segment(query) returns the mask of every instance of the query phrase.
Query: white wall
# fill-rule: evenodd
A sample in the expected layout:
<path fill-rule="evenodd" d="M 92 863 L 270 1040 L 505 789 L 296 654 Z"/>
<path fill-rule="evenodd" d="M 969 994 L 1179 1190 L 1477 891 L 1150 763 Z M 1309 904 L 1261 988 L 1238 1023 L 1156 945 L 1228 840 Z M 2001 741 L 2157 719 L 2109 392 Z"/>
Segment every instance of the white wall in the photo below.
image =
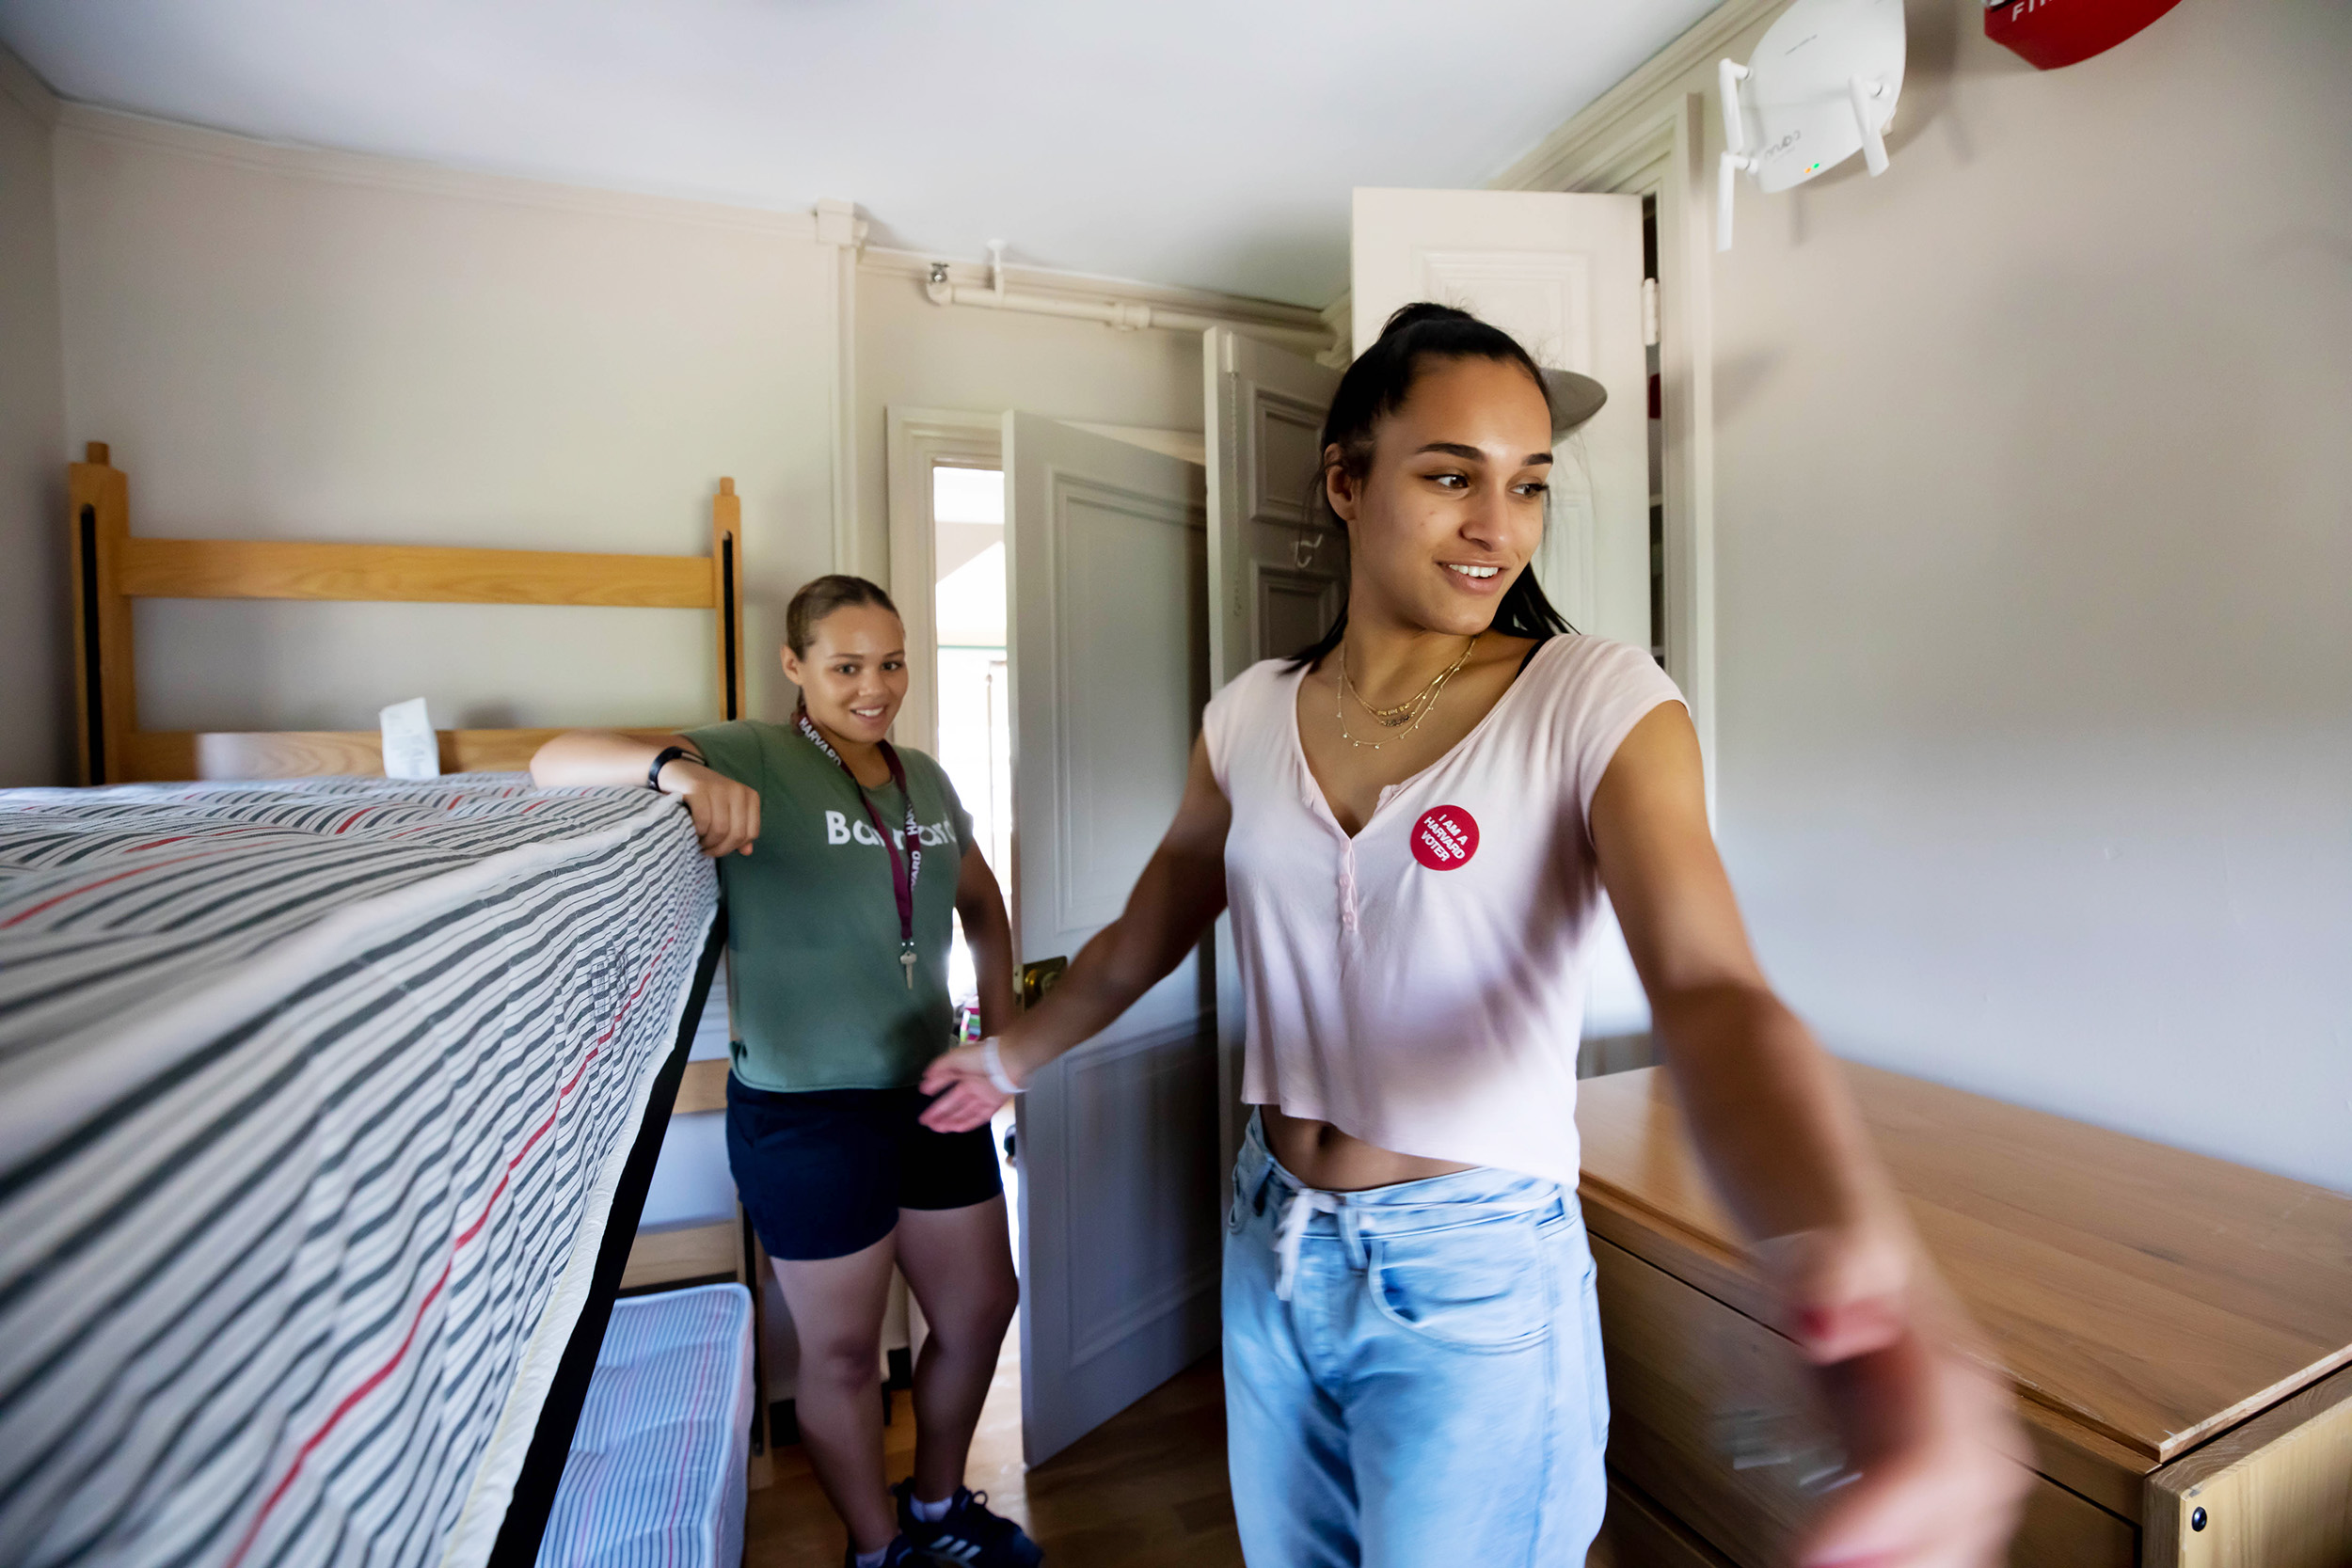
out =
<path fill-rule="evenodd" d="M 73 724 L 69 699 L 71 665 L 64 490 L 64 399 L 51 137 L 56 104 L 14 57 L 0 50 L 0 558 L 10 563 L 0 575 L 0 786 L 64 784 L 72 778 Z"/>
<path fill-rule="evenodd" d="M 1983 39 L 1979 0 L 1911 0 L 1911 65 L 1888 175 L 1869 181 L 1855 164 L 1785 198 L 1740 193 L 1737 250 L 1713 264 L 1722 841 L 1772 976 L 1843 1053 L 2352 1190 L 2352 137 L 2344 128 L 2352 8 L 2328 3 L 2184 5 L 2106 56 L 2044 74 Z M 1708 89 L 1712 61 L 1677 90 Z"/>
<path fill-rule="evenodd" d="M 154 535 L 280 537 L 705 554 L 710 497 L 721 475 L 736 476 L 743 499 L 753 712 L 778 711 L 772 647 L 790 591 L 831 562 L 826 265 L 807 218 L 455 174 L 391 160 L 302 151 L 70 106 L 56 132 L 68 437 L 107 440 L 130 482 L 134 531 Z M 140 720 L 144 727 L 370 728 L 382 703 L 422 693 L 439 722 L 488 725 L 695 721 L 718 711 L 707 612 L 575 608 L 175 602 L 138 608 Z"/>

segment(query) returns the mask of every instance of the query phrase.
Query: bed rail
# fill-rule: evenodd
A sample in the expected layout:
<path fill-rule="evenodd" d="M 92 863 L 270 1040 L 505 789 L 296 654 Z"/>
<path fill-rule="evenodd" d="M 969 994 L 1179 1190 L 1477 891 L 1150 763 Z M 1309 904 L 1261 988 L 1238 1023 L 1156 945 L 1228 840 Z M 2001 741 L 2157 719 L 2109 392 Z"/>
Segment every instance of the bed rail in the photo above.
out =
<path fill-rule="evenodd" d="M 380 736 L 374 731 L 149 732 L 137 726 L 132 601 L 142 597 L 580 605 L 712 610 L 722 718 L 743 716 L 740 500 L 731 478 L 722 478 L 711 503 L 711 552 L 707 558 L 285 541 L 143 539 L 130 533 L 127 477 L 111 465 L 107 444 L 91 442 L 85 461 L 68 466 L 80 778 L 83 784 L 381 774 Z M 520 769 L 554 729 L 438 731 L 442 772 Z M 628 733 L 662 734 L 680 726 L 665 725 Z"/>

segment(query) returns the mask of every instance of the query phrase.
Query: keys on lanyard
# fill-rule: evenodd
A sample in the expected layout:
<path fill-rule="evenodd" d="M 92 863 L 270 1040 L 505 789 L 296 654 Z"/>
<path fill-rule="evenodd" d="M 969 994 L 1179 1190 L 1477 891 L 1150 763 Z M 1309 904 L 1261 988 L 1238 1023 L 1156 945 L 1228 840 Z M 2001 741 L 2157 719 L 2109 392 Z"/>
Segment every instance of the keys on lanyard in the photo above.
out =
<path fill-rule="evenodd" d="M 902 840 L 905 851 L 903 863 L 891 832 L 884 827 L 863 785 L 810 719 L 803 705 L 796 711 L 795 724 L 803 735 L 849 776 L 890 861 L 894 891 L 901 930 L 899 959 L 907 990 L 913 991 L 918 957 L 914 935 L 914 896 L 922 861 L 920 829 L 903 765 L 889 741 L 880 742 L 880 751 L 906 804 Z"/>

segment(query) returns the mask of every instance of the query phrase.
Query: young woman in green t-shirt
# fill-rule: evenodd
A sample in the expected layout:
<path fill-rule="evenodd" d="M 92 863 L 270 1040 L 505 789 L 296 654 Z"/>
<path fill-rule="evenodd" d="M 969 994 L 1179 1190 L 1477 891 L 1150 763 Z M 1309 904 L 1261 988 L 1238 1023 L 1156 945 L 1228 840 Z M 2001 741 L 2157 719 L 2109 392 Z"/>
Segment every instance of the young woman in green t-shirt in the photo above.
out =
<path fill-rule="evenodd" d="M 951 916 L 960 917 L 977 966 L 983 1030 L 1002 1030 L 1013 1014 L 1011 931 L 1000 891 L 946 773 L 925 753 L 894 749 L 885 737 L 908 689 L 903 626 L 885 592 L 863 578 L 828 575 L 803 587 L 788 606 L 782 667 L 802 695 L 791 723 L 735 721 L 650 743 L 609 732 L 575 731 L 547 743 L 532 762 L 541 785 L 645 784 L 685 802 L 704 851 L 717 858 L 728 904 L 733 1058 L 726 1116 L 730 1166 L 749 1215 L 771 1257 L 800 1340 L 796 1420 L 820 1482 L 849 1528 L 851 1568 L 946 1558 L 983 1568 L 1033 1566 L 1043 1555 L 1022 1531 L 961 1484 L 970 1443 L 1018 1297 L 1000 1175 L 989 1129 L 945 1134 L 921 1125 L 923 1068 L 949 1041 L 954 1012 L 946 983 Z M 886 1490 L 875 1384 L 884 1305 L 893 1266 L 904 1274 L 930 1330 L 914 1370 L 917 1442 L 914 1476 Z"/>

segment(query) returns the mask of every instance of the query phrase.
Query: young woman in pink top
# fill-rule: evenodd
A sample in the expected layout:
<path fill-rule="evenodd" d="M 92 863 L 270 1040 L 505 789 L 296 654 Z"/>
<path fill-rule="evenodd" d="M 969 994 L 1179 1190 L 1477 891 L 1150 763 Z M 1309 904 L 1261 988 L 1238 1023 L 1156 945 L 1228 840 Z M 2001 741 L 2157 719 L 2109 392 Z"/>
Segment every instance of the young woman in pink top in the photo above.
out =
<path fill-rule="evenodd" d="M 1542 372 L 1510 337 L 1454 309 L 1412 305 L 1345 373 L 1324 428 L 1323 496 L 1352 546 L 1348 607 L 1315 648 L 1248 670 L 1210 703 L 1180 812 L 1117 921 L 1089 942 L 1047 1001 L 1002 1035 L 933 1064 L 926 1121 L 945 1132 L 980 1124 L 1041 1066 L 1100 1031 L 1181 960 L 1230 906 L 1248 1018 L 1244 1099 L 1259 1108 L 1235 1175 L 1225 1262 L 1224 1333 L 1232 1491 L 1246 1554 L 1260 1568 L 1580 1565 L 1602 1517 L 1607 1413 L 1590 1255 L 1576 1201 L 1575 1058 L 1593 920 L 1606 892 L 1651 1000 L 1656 1032 L 1711 1174 L 1781 1290 L 1789 1332 L 1816 1365 L 1857 1476 L 1830 1494 L 1801 1554 L 1804 1564 L 1970 1568 L 2000 1561 L 2026 1483 L 2010 1394 L 1971 1354 L 1969 1329 L 1927 1261 L 1828 1057 L 1762 978 L 1709 834 L 1695 735 L 1677 693 L 1644 652 L 1569 632 L 1526 569 L 1542 537 L 1554 421 Z"/>

